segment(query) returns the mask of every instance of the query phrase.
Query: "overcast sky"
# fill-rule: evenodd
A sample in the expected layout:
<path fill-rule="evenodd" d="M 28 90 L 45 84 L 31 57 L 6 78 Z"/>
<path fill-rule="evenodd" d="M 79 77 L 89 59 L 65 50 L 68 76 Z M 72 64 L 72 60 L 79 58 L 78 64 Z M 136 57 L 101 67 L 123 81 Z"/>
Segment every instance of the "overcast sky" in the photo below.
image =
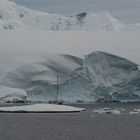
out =
<path fill-rule="evenodd" d="M 31 8 L 43 11 L 48 11 L 46 12 L 53 13 L 68 14 L 75 13 L 83 11 L 86 11 L 95 12 L 109 10 L 114 16 L 127 22 L 138 21 L 140 21 L 140 0 L 16 0 L 17 3 L 25 6 Z"/>

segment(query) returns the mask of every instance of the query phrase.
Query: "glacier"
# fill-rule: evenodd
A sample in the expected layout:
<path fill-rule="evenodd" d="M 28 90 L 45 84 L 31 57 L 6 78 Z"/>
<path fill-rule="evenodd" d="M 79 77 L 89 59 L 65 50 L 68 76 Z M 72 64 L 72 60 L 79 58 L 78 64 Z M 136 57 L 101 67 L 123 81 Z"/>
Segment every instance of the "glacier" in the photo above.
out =
<path fill-rule="evenodd" d="M 59 98 L 61 98 L 65 101 L 70 102 L 85 101 L 83 102 L 104 101 L 119 101 L 123 102 L 130 101 L 140 101 L 140 73 L 138 65 L 124 58 L 104 52 L 100 51 L 96 51 L 87 55 L 83 58 L 78 57 L 70 55 L 58 55 L 57 59 L 53 59 L 49 58 L 47 61 L 43 61 L 39 63 L 34 66 L 32 64 L 27 66 L 23 66 L 12 71 L 7 73 L 5 77 L 0 80 L 0 84 L 3 86 L 12 88 L 17 89 L 15 88 L 21 89 L 25 91 L 27 95 L 27 100 L 32 101 L 48 101 L 52 99 L 56 98 L 56 91 L 57 87 L 56 78 L 58 74 L 59 80 L 58 86 L 59 90 Z"/>

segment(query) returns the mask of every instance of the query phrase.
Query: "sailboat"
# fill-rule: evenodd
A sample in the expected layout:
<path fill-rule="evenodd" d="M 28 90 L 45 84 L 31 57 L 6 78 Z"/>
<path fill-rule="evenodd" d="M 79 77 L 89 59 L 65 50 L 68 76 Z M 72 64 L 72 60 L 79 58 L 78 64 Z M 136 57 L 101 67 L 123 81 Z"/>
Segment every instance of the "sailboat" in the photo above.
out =
<path fill-rule="evenodd" d="M 57 104 L 62 105 L 64 101 L 62 100 L 62 96 L 61 94 L 61 99 L 59 99 L 59 76 L 57 74 L 57 84 L 56 89 L 57 87 L 56 92 L 57 90 L 56 95 L 56 99 L 52 100 L 51 100 L 47 103 L 52 104 Z"/>

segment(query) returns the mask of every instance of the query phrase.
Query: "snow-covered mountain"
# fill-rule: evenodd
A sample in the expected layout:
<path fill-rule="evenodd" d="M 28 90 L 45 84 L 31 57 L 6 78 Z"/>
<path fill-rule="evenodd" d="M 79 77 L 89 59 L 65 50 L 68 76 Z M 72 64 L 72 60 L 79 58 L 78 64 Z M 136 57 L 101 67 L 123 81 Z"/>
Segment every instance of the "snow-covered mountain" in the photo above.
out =
<path fill-rule="evenodd" d="M 70 55 L 59 55 L 54 58 L 50 58 L 44 61 L 39 62 L 35 64 L 25 65 L 7 73 L 5 77 L 1 78 L 0 83 L 3 87 L 9 87 L 13 89 L 21 89 L 27 92 L 27 100 L 38 101 L 47 101 L 56 97 L 56 80 L 57 74 L 59 77 L 59 95 L 66 101 L 96 101 L 100 100 L 109 101 L 140 101 L 140 72 L 138 68 L 138 65 L 126 59 L 104 52 L 97 51 L 85 56 L 85 59 L 80 58 Z"/>
<path fill-rule="evenodd" d="M 67 30 L 65 31 L 73 30 L 77 31 L 78 30 L 99 30 L 112 31 L 131 30 L 135 30 L 140 29 L 140 28 L 139 24 L 127 25 L 114 18 L 108 11 L 97 13 L 87 13 L 85 12 L 69 16 L 54 14 L 45 13 L 33 10 L 28 9 L 24 7 L 18 5 L 14 2 L 6 0 L 1 0 L 0 3 L 0 29 L 28 29 L 33 30 L 31 29 L 40 30 L 61 30 L 59 31 Z"/>

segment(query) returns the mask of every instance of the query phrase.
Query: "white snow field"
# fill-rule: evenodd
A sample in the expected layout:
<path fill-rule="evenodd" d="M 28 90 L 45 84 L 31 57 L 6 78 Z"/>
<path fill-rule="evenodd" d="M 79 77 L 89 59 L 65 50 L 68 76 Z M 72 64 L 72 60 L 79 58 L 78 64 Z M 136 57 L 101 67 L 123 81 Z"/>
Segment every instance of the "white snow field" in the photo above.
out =
<path fill-rule="evenodd" d="M 97 31 L 117 31 L 132 30 L 136 30 L 140 29 L 140 25 L 138 23 L 134 24 L 125 24 L 120 21 L 116 19 L 107 11 L 105 11 L 97 13 L 89 13 L 83 12 L 68 16 L 57 14 L 51 14 L 37 11 L 26 8 L 18 5 L 14 2 L 6 0 L 1 0 L 0 3 L 0 29 L 6 29 L 4 30 L 13 29 L 18 29 L 37 30 L 61 30 L 61 31 L 65 30 L 67 31 L 72 30 L 76 31 L 81 30 L 87 30 L 92 31 L 90 30 Z"/>
<path fill-rule="evenodd" d="M 85 110 L 84 108 L 80 108 L 69 106 L 63 105 L 47 104 L 34 104 L 32 105 L 17 106 L 7 107 L 0 107 L 0 111 L 9 112 L 51 112 L 49 113 L 53 112 L 57 113 L 64 112 L 68 112 L 66 113 L 71 112 L 80 112 Z"/>

